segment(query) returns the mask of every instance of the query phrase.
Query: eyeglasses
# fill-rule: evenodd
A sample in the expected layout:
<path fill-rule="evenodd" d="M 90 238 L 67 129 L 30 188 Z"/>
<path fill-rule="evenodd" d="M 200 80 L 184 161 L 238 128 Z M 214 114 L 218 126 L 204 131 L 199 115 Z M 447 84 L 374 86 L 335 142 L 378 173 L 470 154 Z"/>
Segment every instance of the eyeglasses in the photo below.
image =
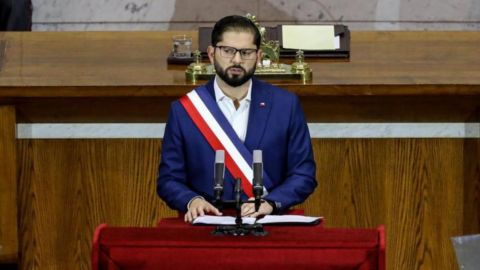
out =
<path fill-rule="evenodd" d="M 242 49 L 238 49 L 233 47 L 227 46 L 214 46 L 214 47 L 219 49 L 220 53 L 221 56 L 227 58 L 232 58 L 237 54 L 235 53 L 240 52 L 240 55 L 243 60 L 251 60 L 256 58 L 256 53 L 259 49 L 246 48 Z"/>

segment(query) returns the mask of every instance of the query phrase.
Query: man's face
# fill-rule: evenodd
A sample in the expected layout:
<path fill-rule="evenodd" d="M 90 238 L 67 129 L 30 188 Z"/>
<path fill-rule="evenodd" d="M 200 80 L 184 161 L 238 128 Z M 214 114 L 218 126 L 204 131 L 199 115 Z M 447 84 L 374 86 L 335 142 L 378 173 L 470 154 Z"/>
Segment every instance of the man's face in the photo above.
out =
<path fill-rule="evenodd" d="M 254 35 L 248 32 L 243 32 L 229 31 L 224 33 L 222 41 L 218 42 L 215 47 L 209 46 L 208 50 L 208 54 L 211 62 L 214 66 L 217 74 L 224 82 L 233 87 L 237 87 L 242 85 L 250 79 L 254 74 L 257 62 L 260 61 L 261 51 L 259 50 L 248 55 L 248 49 L 258 49 L 254 43 Z M 228 52 L 231 48 L 240 49 L 247 49 L 243 51 L 243 57 L 241 52 L 237 52 L 232 56 L 228 56 Z"/>

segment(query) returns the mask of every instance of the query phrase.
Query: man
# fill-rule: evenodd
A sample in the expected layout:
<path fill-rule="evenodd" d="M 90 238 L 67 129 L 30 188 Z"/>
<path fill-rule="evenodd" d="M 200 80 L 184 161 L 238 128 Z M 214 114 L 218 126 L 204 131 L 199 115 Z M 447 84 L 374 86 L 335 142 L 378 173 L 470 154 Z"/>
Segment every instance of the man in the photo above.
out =
<path fill-rule="evenodd" d="M 239 16 L 229 16 L 222 19 L 215 24 L 212 34 L 212 45 L 208 47 L 208 56 L 216 71 L 216 76 L 205 85 L 199 87 L 172 104 L 162 146 L 162 156 L 157 184 L 157 193 L 170 207 L 186 213 L 184 218 L 186 222 L 191 222 L 197 217 L 208 213 L 216 215 L 222 214 L 213 204 L 213 173 L 215 150 L 226 149 L 226 169 L 223 200 L 234 200 L 234 188 L 236 179 L 240 177 L 246 194 L 245 199 L 251 197 L 248 168 L 241 170 L 242 164 L 251 164 L 253 150 L 262 150 L 263 156 L 265 195 L 258 210 L 250 203 L 242 205 L 242 216 L 257 217 L 263 215 L 280 213 L 291 206 L 303 202 L 313 191 L 317 184 L 315 178 L 315 166 L 309 133 L 298 99 L 295 95 L 279 88 L 253 78 L 256 66 L 261 59 L 260 41 L 261 37 L 257 28 L 249 19 Z"/>

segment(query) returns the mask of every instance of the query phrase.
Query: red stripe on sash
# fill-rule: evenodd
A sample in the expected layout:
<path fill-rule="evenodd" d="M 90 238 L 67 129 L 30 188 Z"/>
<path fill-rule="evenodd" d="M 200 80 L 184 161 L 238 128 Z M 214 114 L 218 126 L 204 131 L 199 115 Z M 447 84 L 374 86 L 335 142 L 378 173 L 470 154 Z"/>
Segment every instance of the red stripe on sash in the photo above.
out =
<path fill-rule="evenodd" d="M 187 95 L 181 97 L 180 101 L 183 106 L 192 120 L 205 138 L 214 150 L 224 150 L 226 154 L 225 159 L 225 165 L 231 174 L 235 179 L 240 177 L 242 180 L 242 186 L 243 190 L 248 197 L 253 197 L 252 186 L 238 166 L 231 157 L 230 155 L 218 138 L 213 132 L 205 121 L 200 114 L 191 101 Z"/>

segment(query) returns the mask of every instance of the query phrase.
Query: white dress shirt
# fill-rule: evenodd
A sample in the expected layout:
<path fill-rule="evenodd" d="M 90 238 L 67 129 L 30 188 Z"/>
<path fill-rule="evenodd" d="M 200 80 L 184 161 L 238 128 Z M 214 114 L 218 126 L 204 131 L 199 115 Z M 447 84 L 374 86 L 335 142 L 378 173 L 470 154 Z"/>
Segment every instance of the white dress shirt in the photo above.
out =
<path fill-rule="evenodd" d="M 252 80 L 249 81 L 249 86 L 247 94 L 243 99 L 239 101 L 240 105 L 236 110 L 233 100 L 229 97 L 225 95 L 223 91 L 220 88 L 217 82 L 217 78 L 215 78 L 214 85 L 215 95 L 216 101 L 220 109 L 223 113 L 231 125 L 242 142 L 244 142 L 246 136 L 248 123 L 249 111 L 251 100 Z"/>

